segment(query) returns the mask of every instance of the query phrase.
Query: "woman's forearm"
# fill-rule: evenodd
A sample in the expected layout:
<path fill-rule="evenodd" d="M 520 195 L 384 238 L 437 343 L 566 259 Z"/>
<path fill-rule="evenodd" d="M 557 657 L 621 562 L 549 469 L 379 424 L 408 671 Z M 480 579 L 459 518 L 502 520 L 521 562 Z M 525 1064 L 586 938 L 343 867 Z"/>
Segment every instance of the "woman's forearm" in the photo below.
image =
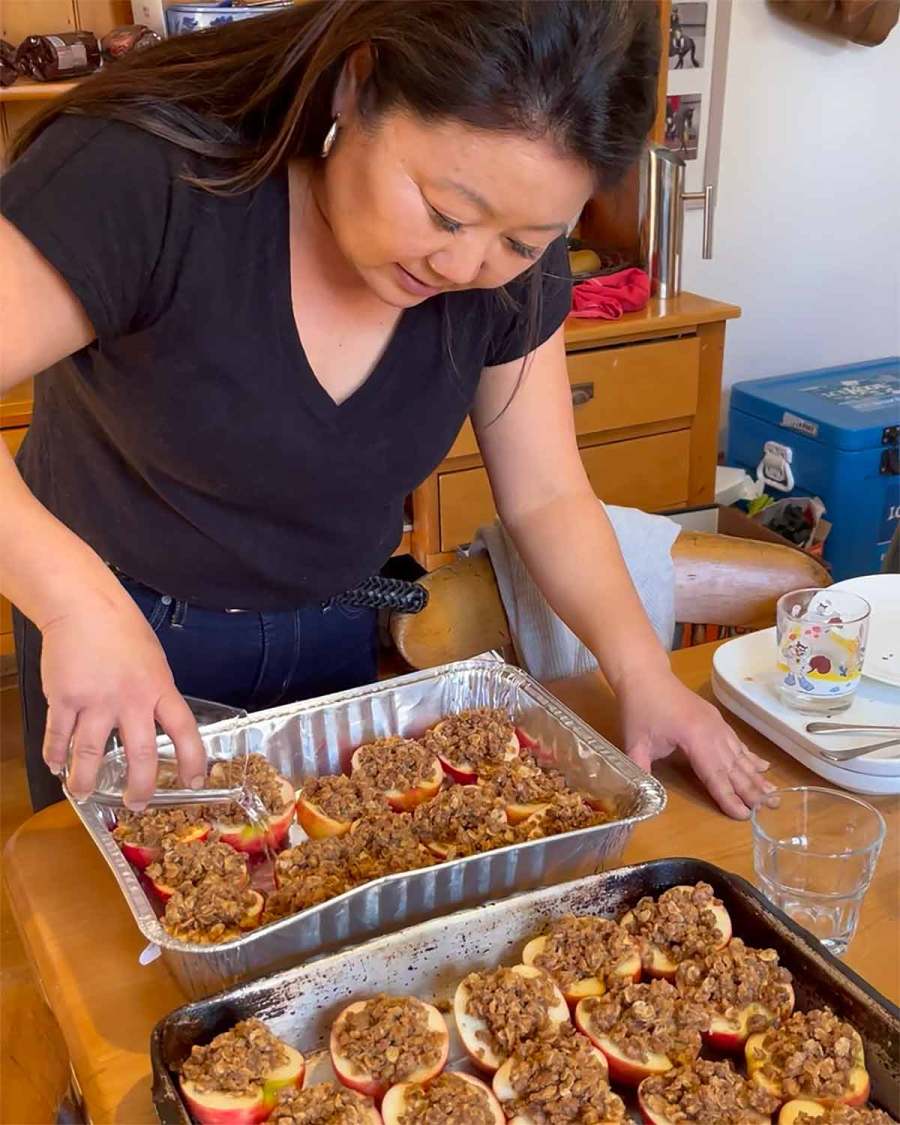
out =
<path fill-rule="evenodd" d="M 561 496 L 504 523 L 530 573 L 556 613 L 595 655 L 602 670 L 616 691 L 637 672 L 644 676 L 655 668 L 668 671 L 668 657 L 655 634 L 632 583 L 608 517 L 592 492 L 586 490 Z"/>
<path fill-rule="evenodd" d="M 88 608 L 91 603 L 116 608 L 127 603 L 127 595 L 115 577 L 93 550 L 52 515 L 32 494 L 23 481 L 5 447 L 0 445 L 0 573 L 0 590 L 42 631 L 52 622 L 72 611 L 74 597 L 80 609 Z"/>

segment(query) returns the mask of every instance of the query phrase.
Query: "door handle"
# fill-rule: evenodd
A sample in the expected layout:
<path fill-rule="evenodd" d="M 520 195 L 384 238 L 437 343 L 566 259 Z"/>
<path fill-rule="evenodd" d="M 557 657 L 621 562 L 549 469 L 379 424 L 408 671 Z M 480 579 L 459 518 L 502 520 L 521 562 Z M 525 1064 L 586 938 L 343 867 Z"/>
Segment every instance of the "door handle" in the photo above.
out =
<path fill-rule="evenodd" d="M 584 405 L 589 402 L 594 398 L 594 382 L 571 384 L 571 396 L 573 407 L 578 407 Z"/>

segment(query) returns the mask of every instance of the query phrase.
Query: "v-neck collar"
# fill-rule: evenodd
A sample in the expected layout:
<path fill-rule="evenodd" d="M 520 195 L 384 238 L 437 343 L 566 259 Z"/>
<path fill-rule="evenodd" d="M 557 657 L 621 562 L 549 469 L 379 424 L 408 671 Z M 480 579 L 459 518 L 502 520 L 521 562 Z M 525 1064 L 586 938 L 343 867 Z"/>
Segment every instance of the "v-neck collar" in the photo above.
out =
<path fill-rule="evenodd" d="M 365 408 L 372 399 L 379 394 L 396 369 L 414 319 L 422 305 L 403 310 L 388 340 L 366 379 L 344 401 L 336 402 L 318 378 L 306 353 L 294 314 L 292 287 L 292 266 L 290 248 L 290 189 L 289 172 L 286 167 L 277 174 L 279 199 L 282 211 L 281 221 L 278 225 L 280 248 L 276 254 L 277 274 L 274 295 L 281 338 L 290 362 L 298 371 L 297 387 L 308 407 L 324 420 L 334 422 Z"/>

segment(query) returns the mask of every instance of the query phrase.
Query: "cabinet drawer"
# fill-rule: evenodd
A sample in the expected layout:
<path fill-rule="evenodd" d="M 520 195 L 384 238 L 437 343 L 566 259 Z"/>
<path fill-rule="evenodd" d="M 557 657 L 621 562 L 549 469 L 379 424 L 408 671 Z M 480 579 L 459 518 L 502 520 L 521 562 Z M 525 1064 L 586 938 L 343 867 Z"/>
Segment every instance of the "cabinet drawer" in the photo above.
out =
<path fill-rule="evenodd" d="M 692 416 L 697 408 L 699 368 L 699 339 L 694 336 L 682 338 L 567 354 L 567 367 L 572 393 L 576 432 L 579 436 L 639 425 Z M 478 454 L 478 448 L 471 425 L 467 420 L 448 454 L 448 458 Z"/>
<path fill-rule="evenodd" d="M 609 503 L 640 508 L 649 511 L 678 507 L 687 501 L 690 432 L 683 430 L 664 434 L 581 448 L 581 455 L 588 476 L 596 494 Z M 495 511 L 486 471 L 482 468 L 442 474 L 439 478 L 441 551 L 451 551 L 461 544 L 470 542 L 478 527 L 493 520 Z"/>

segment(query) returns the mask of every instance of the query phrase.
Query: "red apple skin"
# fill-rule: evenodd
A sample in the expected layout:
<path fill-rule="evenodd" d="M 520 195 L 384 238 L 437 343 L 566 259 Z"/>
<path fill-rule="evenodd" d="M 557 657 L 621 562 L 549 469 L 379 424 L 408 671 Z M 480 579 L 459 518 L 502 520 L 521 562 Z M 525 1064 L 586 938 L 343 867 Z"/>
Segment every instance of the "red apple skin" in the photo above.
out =
<path fill-rule="evenodd" d="M 466 762 L 455 762 L 443 755 L 437 754 L 444 773 L 454 781 L 460 784 L 472 784 L 478 781 L 477 769 L 473 764 Z M 521 745 L 517 729 L 511 737 L 504 757 L 510 761 L 518 757 Z M 438 730 L 441 724 L 433 729 Z"/>
<path fill-rule="evenodd" d="M 794 1008 L 795 999 L 793 987 L 788 984 L 785 986 L 786 1002 L 780 1013 L 773 1013 L 758 1004 L 748 1005 L 740 1014 L 740 1021 L 737 1028 L 720 1017 L 713 1017 L 709 1030 L 703 1033 L 704 1041 L 713 1049 L 723 1052 L 739 1052 L 743 1050 L 749 1036 L 748 1023 L 751 1015 L 762 1012 L 768 1017 L 770 1026 L 791 1014 Z"/>
<path fill-rule="evenodd" d="M 398 1125 L 405 1106 L 405 1099 L 407 1090 L 421 1083 L 401 1083 L 391 1087 L 385 1095 L 381 1109 L 384 1125 Z M 486 1104 L 494 1119 L 494 1125 L 506 1125 L 506 1119 L 498 1101 L 490 1087 L 480 1079 L 463 1072 L 453 1072 L 460 1078 L 478 1088 L 484 1094 Z"/>
<path fill-rule="evenodd" d="M 321 839 L 340 836 L 345 834 L 349 831 L 351 822 L 339 820 L 328 816 L 314 803 L 305 799 L 301 794 L 296 806 L 296 819 L 310 839 Z"/>
<path fill-rule="evenodd" d="M 603 995 L 607 990 L 606 983 L 598 978 L 584 978 L 575 982 L 569 991 L 562 992 L 572 1010 L 586 997 Z M 641 978 L 641 961 L 639 952 L 635 950 L 633 957 L 622 963 L 613 974 L 614 976 L 635 983 Z M 542 951 L 546 940 L 546 935 L 541 935 L 526 944 L 522 956 L 523 964 L 531 966 Z"/>
<path fill-rule="evenodd" d="M 218 822 L 214 825 L 221 841 L 253 858 L 263 858 L 267 851 L 278 851 L 284 844 L 287 839 L 294 816 L 296 801 L 295 792 L 291 783 L 282 777 L 282 791 L 286 806 L 283 812 L 276 816 L 269 817 L 265 829 L 247 823 L 233 824 Z"/>
<path fill-rule="evenodd" d="M 163 853 L 162 847 L 154 847 L 136 844 L 126 839 L 116 839 L 126 859 L 139 870 L 143 871 L 146 867 L 160 859 Z M 184 832 L 178 839 L 179 843 L 199 841 L 205 840 L 210 834 L 211 826 L 204 822 L 200 822 Z"/>
<path fill-rule="evenodd" d="M 624 1055 L 612 1040 L 605 1036 L 597 1033 L 591 1026 L 585 1005 L 582 1001 L 575 1009 L 574 1020 L 576 1028 L 588 1038 L 594 1047 L 603 1055 L 608 1068 L 610 1081 L 633 1087 L 649 1076 L 667 1073 L 674 1065 L 668 1056 L 661 1054 L 651 1055 L 647 1062 L 641 1063 Z"/>
<path fill-rule="evenodd" d="M 672 1125 L 671 1120 L 667 1117 L 656 1114 L 647 1106 L 642 1095 L 641 1087 L 638 1087 L 638 1102 L 641 1114 L 641 1118 L 645 1125 Z M 755 1115 L 741 1118 L 740 1125 L 771 1125 L 771 1117 L 767 1115 Z"/>
<path fill-rule="evenodd" d="M 190 1110 L 192 1116 L 203 1125 L 254 1125 L 265 1120 L 270 1115 L 271 1109 L 264 1101 L 261 1088 L 256 1098 L 230 1098 L 226 1095 L 217 1095 L 214 1100 L 220 1104 L 209 1104 L 206 1100 L 209 1096 L 197 1091 L 193 1084 L 180 1078 L 181 1093 Z"/>
<path fill-rule="evenodd" d="M 389 1088 L 386 1083 L 371 1075 L 351 1074 L 352 1064 L 342 1057 L 337 1048 L 337 1034 L 341 1021 L 349 1012 L 361 1010 L 366 1001 L 357 1001 L 344 1008 L 333 1024 L 329 1044 L 332 1067 L 337 1078 L 344 1086 L 380 1103 Z M 445 1022 L 439 1011 L 432 1005 L 422 1001 L 418 1001 L 427 1009 L 429 1028 L 443 1031 L 443 1041 L 441 1053 L 437 1062 L 417 1073 L 413 1081 L 426 1082 L 437 1076 L 445 1068 L 449 1052 L 449 1033 Z"/>

